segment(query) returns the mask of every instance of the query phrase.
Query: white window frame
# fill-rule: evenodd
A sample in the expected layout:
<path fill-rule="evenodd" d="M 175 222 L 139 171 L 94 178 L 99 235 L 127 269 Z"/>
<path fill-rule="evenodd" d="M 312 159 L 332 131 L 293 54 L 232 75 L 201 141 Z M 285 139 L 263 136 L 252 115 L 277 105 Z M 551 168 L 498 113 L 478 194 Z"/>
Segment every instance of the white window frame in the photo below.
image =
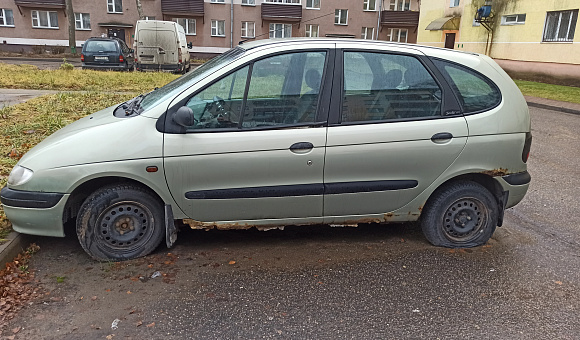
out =
<path fill-rule="evenodd" d="M 15 27 L 14 22 L 13 10 L 12 9 L 8 9 L 0 8 L 0 27 Z M 13 24 L 8 24 L 8 20 L 7 19 L 8 17 L 6 13 L 7 13 L 9 12 L 11 13 L 12 23 Z"/>
<path fill-rule="evenodd" d="M 361 34 L 361 39 L 370 40 L 374 40 L 374 27 L 362 27 Z"/>
<path fill-rule="evenodd" d="M 313 9 L 320 10 L 320 4 L 321 0 L 306 0 L 306 9 Z"/>
<path fill-rule="evenodd" d="M 451 8 L 459 6 L 460 0 L 450 0 L 450 4 L 449 7 Z"/>
<path fill-rule="evenodd" d="M 394 28 L 390 28 L 392 29 L 389 29 L 388 37 L 389 37 L 386 41 L 407 43 L 409 34 L 408 29 Z M 402 32 L 404 31 L 406 32 L 404 41 L 401 41 L 401 32 Z M 397 35 L 396 39 L 392 39 L 394 38 L 393 35 L 396 30 L 398 32 Z"/>
<path fill-rule="evenodd" d="M 319 37 L 319 25 L 317 24 L 306 24 L 305 27 L 305 37 Z M 313 35 L 314 31 L 317 34 Z"/>
<path fill-rule="evenodd" d="M 212 19 L 211 22 L 211 36 L 214 37 L 225 37 L 225 20 L 216 20 Z M 223 34 L 219 34 L 219 28 L 221 22 L 223 26 Z"/>
<path fill-rule="evenodd" d="M 32 28 L 51 29 L 59 29 L 58 22 L 58 12 L 54 11 L 31 10 Z M 40 15 L 41 13 L 46 14 L 47 18 L 48 26 L 41 26 L 40 21 Z M 56 26 L 51 25 L 53 24 L 50 19 L 50 13 L 55 13 L 57 17 L 57 19 Z M 36 19 L 36 26 L 34 23 Z"/>
<path fill-rule="evenodd" d="M 242 0 L 242 5 L 253 6 L 257 5 L 255 4 L 255 0 Z"/>
<path fill-rule="evenodd" d="M 543 42 L 574 42 L 574 31 L 571 32 L 571 28 L 572 24 L 574 18 L 576 18 L 575 26 L 579 23 L 577 22 L 578 16 L 578 9 L 573 10 L 555 11 L 547 12 L 544 27 L 542 38 Z M 557 28 L 555 32 L 554 37 L 547 38 L 546 36 L 548 27 L 548 20 L 550 13 L 558 13 L 558 21 Z M 570 20 L 567 27 L 561 27 L 562 21 L 562 15 L 565 13 L 570 13 Z M 561 29 L 566 29 L 566 38 L 558 38 Z M 572 33 L 572 39 L 569 39 L 570 33 Z"/>
<path fill-rule="evenodd" d="M 80 13 L 76 12 L 74 13 L 75 17 L 75 30 L 82 31 L 87 31 L 91 30 L 90 23 L 90 14 L 88 13 Z M 84 27 L 84 21 L 83 19 L 85 16 L 88 17 L 89 21 L 89 23 L 88 27 Z"/>
<path fill-rule="evenodd" d="M 340 25 L 344 26 L 348 25 L 348 9 L 335 9 L 335 19 L 334 24 L 336 25 Z M 342 15 L 343 11 L 344 12 L 346 13 L 345 18 L 345 22 L 343 23 L 341 23 L 340 19 Z"/>
<path fill-rule="evenodd" d="M 116 4 L 115 6 L 115 1 L 117 0 L 107 0 L 107 13 L 117 13 L 115 14 L 123 13 L 123 7 L 122 0 L 118 0 L 120 1 L 120 8 L 117 8 Z"/>
<path fill-rule="evenodd" d="M 525 24 L 526 18 L 526 14 L 513 14 L 511 15 L 506 15 L 502 16 L 501 21 L 501 25 L 520 25 Z"/>
<path fill-rule="evenodd" d="M 255 22 L 251 21 L 242 21 L 241 36 L 243 38 L 255 38 Z M 248 34 L 249 28 L 251 27 L 252 34 Z"/>
<path fill-rule="evenodd" d="M 411 0 L 390 0 L 389 10 L 394 11 L 406 11 L 410 10 Z"/>
<path fill-rule="evenodd" d="M 278 23 L 270 23 L 269 26 L 269 37 L 272 38 L 276 38 L 275 33 L 275 32 L 279 30 L 283 33 L 281 38 L 288 38 L 292 37 L 292 24 Z M 284 36 L 287 27 L 290 27 L 289 32 L 290 30 L 289 36 Z M 280 28 L 276 28 L 277 24 L 282 26 Z"/>
<path fill-rule="evenodd" d="M 363 10 L 366 11 L 377 11 L 377 0 L 363 0 Z"/>
<path fill-rule="evenodd" d="M 300 5 L 301 4 L 301 0 L 263 0 L 263 2 L 268 3 L 273 3 L 290 4 L 296 4 Z"/>
<path fill-rule="evenodd" d="M 173 18 L 173 21 L 177 23 L 183 27 L 184 29 L 185 35 L 195 36 L 196 34 L 197 24 L 196 19 L 188 18 Z M 192 22 L 193 24 L 193 33 L 189 28 L 189 23 Z"/>
<path fill-rule="evenodd" d="M 211 3 L 218 3 L 225 4 L 225 0 L 210 0 Z"/>

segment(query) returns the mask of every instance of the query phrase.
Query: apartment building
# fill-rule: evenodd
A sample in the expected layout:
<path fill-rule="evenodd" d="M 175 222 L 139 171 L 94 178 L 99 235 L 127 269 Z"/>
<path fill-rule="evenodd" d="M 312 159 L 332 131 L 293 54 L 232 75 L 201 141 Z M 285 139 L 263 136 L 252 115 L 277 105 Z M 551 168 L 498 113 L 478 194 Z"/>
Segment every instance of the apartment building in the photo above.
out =
<path fill-rule="evenodd" d="M 417 27 L 419 20 L 419 0 L 139 0 L 144 18 L 163 20 L 173 20 L 179 22 L 185 29 L 188 41 L 194 43 L 190 53 L 210 55 L 222 52 L 244 40 L 253 39 L 299 37 L 338 37 L 371 39 L 415 43 L 417 39 Z M 17 51 L 37 45 L 58 46 L 68 46 L 68 19 L 65 12 L 65 0 L 0 0 L 0 49 Z M 135 22 L 139 19 L 136 0 L 97 0 L 90 2 L 73 0 L 77 46 L 81 45 L 87 38 L 97 36 L 115 36 L 124 40 L 131 46 L 133 42 Z"/>
<path fill-rule="evenodd" d="M 580 25 L 577 25 L 580 0 L 547 1 L 543 0 L 494 0 L 490 1 L 492 18 L 479 23 L 475 18 L 477 10 L 485 4 L 485 0 L 432 0 L 422 1 L 418 33 L 418 43 L 422 44 L 487 54 L 493 58 L 514 77 L 580 86 Z"/>

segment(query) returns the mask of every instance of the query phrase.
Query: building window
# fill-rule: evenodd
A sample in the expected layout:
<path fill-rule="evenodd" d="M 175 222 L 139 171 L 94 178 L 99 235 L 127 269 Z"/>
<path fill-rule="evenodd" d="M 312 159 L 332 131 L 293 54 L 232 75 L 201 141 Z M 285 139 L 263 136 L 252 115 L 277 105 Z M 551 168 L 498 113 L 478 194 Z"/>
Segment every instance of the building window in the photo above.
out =
<path fill-rule="evenodd" d="M 547 12 L 545 27 L 543 37 L 543 41 L 550 42 L 571 42 L 574 40 L 574 36 L 578 15 L 578 9 L 574 10 L 564 11 Z"/>
<path fill-rule="evenodd" d="M 526 19 L 526 14 L 515 14 L 513 15 L 508 15 L 502 16 L 501 23 L 503 25 L 507 25 L 524 24 Z"/>
<path fill-rule="evenodd" d="M 13 11 L 10 9 L 0 9 L 0 26 L 14 26 L 14 22 Z"/>
<path fill-rule="evenodd" d="M 264 0 L 264 2 L 271 3 L 276 3 L 293 4 L 300 4 L 300 0 Z"/>
<path fill-rule="evenodd" d="M 58 19 L 57 12 L 47 11 L 40 11 L 35 10 L 31 11 L 32 23 L 33 28 L 58 28 Z"/>
<path fill-rule="evenodd" d="M 91 29 L 90 24 L 90 14 L 88 13 L 74 13 L 75 17 L 75 24 L 76 30 L 89 30 Z"/>
<path fill-rule="evenodd" d="M 450 6 L 448 7 L 455 7 L 459 6 L 459 4 L 460 0 L 450 0 Z"/>
<path fill-rule="evenodd" d="M 107 9 L 108 13 L 121 13 L 123 12 L 122 5 L 122 0 L 107 0 Z"/>
<path fill-rule="evenodd" d="M 225 20 L 211 20 L 211 36 L 225 37 Z"/>
<path fill-rule="evenodd" d="M 406 11 L 410 10 L 410 1 L 412 0 L 392 0 L 390 1 L 389 10 L 394 11 Z"/>
<path fill-rule="evenodd" d="M 338 25 L 347 25 L 348 19 L 348 9 L 336 9 L 335 12 L 335 24 Z"/>
<path fill-rule="evenodd" d="M 155 20 L 155 16 L 144 16 L 143 20 Z"/>
<path fill-rule="evenodd" d="M 255 0 L 242 0 L 242 5 L 255 5 Z"/>
<path fill-rule="evenodd" d="M 209 2 L 214 3 L 225 3 L 225 0 L 212 0 Z"/>
<path fill-rule="evenodd" d="M 196 19 L 180 18 L 174 18 L 173 20 L 183 27 L 186 35 L 196 35 Z"/>
<path fill-rule="evenodd" d="M 363 10 L 368 11 L 376 11 L 376 0 L 364 0 L 363 5 Z"/>
<path fill-rule="evenodd" d="M 291 37 L 292 28 L 292 24 L 271 23 L 270 25 L 269 23 L 269 37 L 272 38 L 287 38 Z"/>
<path fill-rule="evenodd" d="M 395 29 L 390 29 L 388 30 L 387 41 L 397 42 L 401 42 L 405 43 L 407 42 L 408 30 L 406 29 L 397 29 L 393 28 Z"/>
<path fill-rule="evenodd" d="M 362 27 L 361 39 L 373 40 L 374 34 L 374 27 Z"/>
<path fill-rule="evenodd" d="M 254 38 L 255 36 L 255 22 L 243 21 L 242 24 L 241 36 L 245 38 Z"/>
<path fill-rule="evenodd" d="M 319 37 L 319 25 L 311 25 L 307 24 L 305 27 L 306 31 L 305 32 L 305 37 Z"/>
<path fill-rule="evenodd" d="M 306 0 L 306 8 L 309 9 L 320 9 L 320 0 Z"/>

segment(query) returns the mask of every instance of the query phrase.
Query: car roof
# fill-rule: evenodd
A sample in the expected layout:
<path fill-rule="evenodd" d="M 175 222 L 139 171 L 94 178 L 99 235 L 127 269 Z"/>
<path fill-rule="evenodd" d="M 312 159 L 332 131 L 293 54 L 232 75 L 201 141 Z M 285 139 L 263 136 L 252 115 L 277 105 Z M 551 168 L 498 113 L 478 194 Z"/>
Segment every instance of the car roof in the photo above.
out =
<path fill-rule="evenodd" d="M 259 48 L 298 42 L 302 44 L 309 44 L 316 45 L 322 42 L 329 42 L 334 43 L 339 42 L 352 43 L 356 43 L 362 46 L 367 45 L 383 45 L 386 47 L 390 46 L 397 47 L 403 47 L 412 48 L 428 54 L 427 50 L 437 50 L 440 52 L 452 54 L 457 53 L 466 55 L 478 55 L 477 53 L 469 52 L 437 47 L 414 44 L 374 40 L 355 39 L 345 38 L 317 38 L 299 37 L 297 38 L 267 39 L 263 39 L 250 41 L 244 41 L 240 42 L 239 47 L 248 50 Z"/>

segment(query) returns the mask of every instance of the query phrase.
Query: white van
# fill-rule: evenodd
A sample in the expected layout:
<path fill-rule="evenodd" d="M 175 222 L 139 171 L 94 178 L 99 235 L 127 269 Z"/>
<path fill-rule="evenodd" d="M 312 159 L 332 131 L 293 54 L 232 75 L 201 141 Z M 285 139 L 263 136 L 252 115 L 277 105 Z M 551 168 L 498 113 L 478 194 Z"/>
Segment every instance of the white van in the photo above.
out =
<path fill-rule="evenodd" d="M 135 51 L 135 61 L 136 69 L 140 71 L 152 70 L 159 71 L 168 71 L 184 73 L 190 70 L 190 55 L 188 49 L 192 45 L 187 43 L 184 28 L 175 22 L 169 21 L 147 20 L 140 20 L 136 22 L 134 47 Z"/>

